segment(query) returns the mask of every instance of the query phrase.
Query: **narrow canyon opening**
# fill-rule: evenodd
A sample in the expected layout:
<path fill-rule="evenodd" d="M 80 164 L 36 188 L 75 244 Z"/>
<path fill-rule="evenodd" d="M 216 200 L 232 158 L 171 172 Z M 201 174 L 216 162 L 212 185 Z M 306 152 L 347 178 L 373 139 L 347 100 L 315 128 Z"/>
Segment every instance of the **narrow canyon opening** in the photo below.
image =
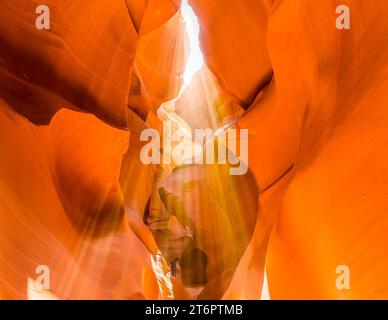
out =
<path fill-rule="evenodd" d="M 258 212 L 257 198 L 258 192 L 254 177 L 250 172 L 241 176 L 230 175 L 228 163 L 198 164 L 186 164 L 187 159 L 175 154 L 169 156 L 174 160 L 167 164 L 160 163 L 151 198 L 148 201 L 144 215 L 144 222 L 152 232 L 159 250 L 158 257 L 152 257 L 152 264 L 158 279 L 160 292 L 166 298 L 174 298 L 171 281 L 179 282 L 194 299 L 220 299 L 229 285 L 235 270 L 252 236 Z M 205 63 L 200 44 L 200 23 L 189 3 L 185 0 L 181 4 L 181 8 L 177 13 L 185 27 L 189 51 L 183 77 L 183 83 L 177 96 L 161 105 L 157 113 L 160 120 L 171 122 L 171 135 L 189 136 L 185 141 L 193 150 L 192 156 L 196 157 L 196 151 L 206 149 L 207 136 L 201 145 L 191 137 L 196 129 L 209 129 L 214 132 L 227 131 L 243 113 L 243 109 L 234 103 L 222 90 L 215 76 Z M 171 149 L 163 146 L 161 151 L 163 159 Z M 170 268 L 163 268 L 161 258 Z"/>

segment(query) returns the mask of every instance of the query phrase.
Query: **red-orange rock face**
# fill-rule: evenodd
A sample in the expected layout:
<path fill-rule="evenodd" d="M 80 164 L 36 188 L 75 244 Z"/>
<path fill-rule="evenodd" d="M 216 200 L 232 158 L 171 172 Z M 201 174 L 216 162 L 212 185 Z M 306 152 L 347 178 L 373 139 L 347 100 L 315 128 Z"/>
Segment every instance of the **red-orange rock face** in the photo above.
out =
<path fill-rule="evenodd" d="M 74 299 L 188 299 L 192 298 L 259 299 L 263 293 L 264 274 L 267 278 L 269 295 L 274 299 L 386 299 L 388 283 L 384 276 L 387 265 L 388 160 L 387 57 L 388 3 L 384 0 L 367 1 L 349 0 L 350 29 L 337 29 L 339 1 L 286 0 L 188 0 L 199 21 L 199 41 L 205 62 L 182 93 L 183 80 L 194 49 L 180 1 L 160 0 L 97 0 L 75 1 L 46 0 L 51 28 L 42 31 L 36 27 L 38 1 L 2 0 L 0 14 L 0 221 L 0 298 L 10 299 L 43 298 Z M 242 176 L 230 176 L 228 164 L 145 164 L 140 157 L 141 150 L 149 142 L 141 138 L 144 129 L 155 128 L 163 140 L 162 119 L 173 118 L 175 134 L 179 129 L 218 128 L 228 124 L 233 129 L 248 129 L 248 172 Z M 34 287 L 41 265 L 49 269 L 50 286 L 41 289 Z M 347 270 L 351 281 L 339 282 L 340 270 Z M 161 144 L 161 154 L 167 154 L 167 148 Z"/>

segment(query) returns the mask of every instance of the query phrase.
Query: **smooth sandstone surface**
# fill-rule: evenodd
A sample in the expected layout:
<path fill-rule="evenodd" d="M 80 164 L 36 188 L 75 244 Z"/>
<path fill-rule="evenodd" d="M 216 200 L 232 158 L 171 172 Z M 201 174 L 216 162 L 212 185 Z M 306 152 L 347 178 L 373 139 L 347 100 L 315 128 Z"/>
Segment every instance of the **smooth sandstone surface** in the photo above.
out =
<path fill-rule="evenodd" d="M 388 3 L 384 0 L 374 0 L 373 4 L 358 0 L 346 1 L 351 10 L 351 30 L 337 30 L 335 25 L 337 1 L 293 0 L 224 0 L 189 0 L 201 23 L 200 40 L 206 63 L 223 95 L 236 112 L 245 111 L 235 126 L 249 129 L 249 167 L 256 184 L 255 213 L 237 215 L 229 223 L 237 229 L 246 224 L 252 227 L 241 242 L 217 229 L 223 211 L 216 209 L 203 190 L 195 190 L 198 173 L 188 173 L 182 178 L 172 175 L 163 185 L 172 192 L 181 192 L 180 183 L 192 181 L 182 199 L 186 201 L 202 247 L 215 267 L 225 261 L 234 266 L 217 277 L 208 272 L 209 280 L 199 298 L 260 299 L 264 270 L 266 270 L 271 299 L 382 299 L 387 297 L 385 271 L 387 267 L 388 158 L 387 57 Z M 139 159 L 139 132 L 146 127 L 161 128 L 154 115 L 161 103 L 177 95 L 189 48 L 178 9 L 179 1 L 128 0 L 46 1 L 51 10 L 51 30 L 37 31 L 35 24 L 37 1 L 3 0 L 0 15 L 0 194 L 0 294 L 2 298 L 21 299 L 28 297 L 28 279 L 36 279 L 36 265 L 49 265 L 51 272 L 51 292 L 56 298 L 152 299 L 161 298 L 151 260 L 161 246 L 143 219 L 149 198 L 154 194 L 159 167 L 142 165 Z M 348 265 L 351 273 L 350 290 L 336 290 L 337 265 Z M 190 298 L 182 282 L 172 279 L 175 298 Z M 217 182 L 212 186 L 220 198 L 232 194 Z M 238 253 L 232 257 L 219 256 L 219 246 Z M 190 115 L 182 101 L 178 111 L 188 119 Z M 192 117 L 192 126 L 198 126 L 206 116 Z M 222 212 L 209 221 L 204 219 L 212 212 Z M 201 203 L 201 212 L 197 216 L 193 203 Z M 171 222 L 166 228 L 176 228 L 176 222 Z M 212 234 L 216 229 L 223 237 Z M 236 200 L 244 203 L 244 196 Z"/>

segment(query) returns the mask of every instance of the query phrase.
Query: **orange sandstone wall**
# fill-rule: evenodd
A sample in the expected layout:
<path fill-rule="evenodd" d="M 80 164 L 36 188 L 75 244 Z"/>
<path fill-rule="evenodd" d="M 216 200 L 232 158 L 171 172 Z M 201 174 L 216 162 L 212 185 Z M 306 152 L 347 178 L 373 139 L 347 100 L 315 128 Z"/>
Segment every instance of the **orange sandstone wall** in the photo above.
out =
<path fill-rule="evenodd" d="M 29 297 L 28 278 L 36 278 L 36 265 L 50 265 L 52 293 L 57 298 L 105 298 L 158 299 L 156 277 L 151 268 L 151 257 L 158 249 L 152 234 L 141 220 L 147 201 L 153 190 L 157 168 L 139 163 L 139 132 L 146 127 L 161 127 L 154 114 L 162 102 L 177 96 L 189 48 L 178 11 L 180 1 L 158 0 L 66 0 L 46 0 L 51 10 L 51 30 L 41 31 L 35 28 L 37 1 L 2 0 L 0 14 L 0 212 L 0 294 L 2 298 L 21 299 Z M 206 63 L 231 103 L 246 111 L 235 126 L 249 129 L 249 166 L 258 186 L 258 217 L 252 237 L 232 277 L 208 285 L 203 292 L 212 294 L 221 285 L 226 288 L 222 298 L 259 299 L 265 270 L 272 299 L 298 299 L 387 298 L 388 281 L 385 272 L 387 268 L 388 156 L 387 61 L 388 3 L 384 0 L 365 1 L 359 0 L 189 0 L 201 22 L 200 40 Z M 335 9 L 345 3 L 351 10 L 351 30 L 337 30 Z M 336 267 L 347 265 L 350 271 L 350 288 L 342 291 L 336 287 Z M 174 281 L 176 297 L 188 298 L 187 290 Z"/>
<path fill-rule="evenodd" d="M 257 225 L 257 240 L 253 241 L 225 297 L 259 298 L 260 292 L 256 286 L 261 279 L 257 272 L 263 271 L 264 259 L 267 270 L 271 298 L 322 298 L 326 299 L 349 298 L 386 298 L 387 281 L 384 275 L 387 265 L 385 250 L 388 244 L 386 215 L 388 211 L 387 194 L 388 119 L 387 98 L 387 48 L 386 44 L 388 4 L 384 1 L 327 1 L 299 0 L 291 1 L 252 1 L 242 7 L 238 1 L 225 1 L 220 5 L 214 1 L 199 1 L 191 0 L 192 4 L 203 21 L 202 42 L 208 64 L 224 85 L 225 89 L 239 100 L 249 101 L 270 69 L 274 72 L 272 84 L 258 95 L 238 124 L 242 128 L 249 128 L 250 150 L 249 164 L 263 193 L 259 197 L 261 219 Z M 346 4 L 351 9 L 351 30 L 340 30 L 335 27 L 336 6 Z M 336 290 L 336 268 L 340 265 L 347 265 L 351 273 L 350 290 Z M 265 260 L 265 246 L 272 223 L 274 223 Z M 260 15 L 255 12 L 254 7 L 260 8 Z"/>

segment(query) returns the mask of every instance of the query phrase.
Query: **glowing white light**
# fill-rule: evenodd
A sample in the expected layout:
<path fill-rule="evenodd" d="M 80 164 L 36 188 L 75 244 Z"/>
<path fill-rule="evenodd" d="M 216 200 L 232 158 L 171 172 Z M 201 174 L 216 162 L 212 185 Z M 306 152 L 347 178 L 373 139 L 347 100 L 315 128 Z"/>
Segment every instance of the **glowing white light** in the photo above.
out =
<path fill-rule="evenodd" d="M 271 300 L 269 289 L 268 287 L 268 283 L 266 270 L 265 268 L 264 274 L 264 278 L 262 290 L 261 296 L 261 300 Z"/>
<path fill-rule="evenodd" d="M 163 261 L 164 259 L 160 250 L 158 250 L 155 256 L 151 254 L 151 264 L 154 272 L 156 276 L 159 290 L 159 293 L 162 298 L 173 299 L 174 299 L 173 286 L 171 280 L 171 273 L 170 271 L 166 272 L 165 271 L 163 267 Z M 167 290 L 167 292 L 165 292 L 165 287 Z"/>
<path fill-rule="evenodd" d="M 175 130 L 179 130 L 182 135 L 191 137 L 191 129 L 184 119 L 181 118 L 175 111 L 175 105 L 177 100 L 181 97 L 188 87 L 193 77 L 202 67 L 204 63 L 204 58 L 201 50 L 199 36 L 200 28 L 198 19 L 190 5 L 188 4 L 188 0 L 182 0 L 180 11 L 182 15 L 187 36 L 189 40 L 189 53 L 183 76 L 183 83 L 176 97 L 161 104 L 157 111 L 158 118 L 164 121 L 170 120 L 175 125 Z M 201 148 L 193 143 L 194 154 L 196 155 L 200 152 Z"/>
<path fill-rule="evenodd" d="M 181 6 L 181 10 L 183 18 L 185 25 L 186 32 L 188 36 L 190 46 L 188 59 L 187 63 L 183 77 L 184 81 L 184 87 L 186 88 L 189 84 L 196 72 L 200 70 L 204 63 L 204 58 L 200 46 L 199 34 L 200 30 L 199 23 L 198 19 L 193 10 L 189 5 L 187 0 L 183 0 Z"/>
<path fill-rule="evenodd" d="M 27 299 L 30 300 L 58 300 L 58 297 L 57 297 L 52 293 L 48 290 L 37 288 L 36 287 L 36 281 L 29 277 L 27 279 Z"/>

